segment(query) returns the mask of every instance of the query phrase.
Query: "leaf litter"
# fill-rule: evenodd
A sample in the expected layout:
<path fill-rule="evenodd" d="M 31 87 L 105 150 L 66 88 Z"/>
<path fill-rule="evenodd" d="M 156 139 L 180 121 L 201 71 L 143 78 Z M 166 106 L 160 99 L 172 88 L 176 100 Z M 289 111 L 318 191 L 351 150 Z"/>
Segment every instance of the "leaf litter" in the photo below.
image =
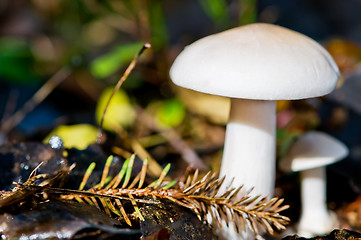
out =
<path fill-rule="evenodd" d="M 171 181 L 166 177 L 171 165 L 167 165 L 160 173 L 156 180 L 150 182 L 147 176 L 148 163 L 147 159 L 141 159 L 143 164 L 140 170 L 134 171 L 133 167 L 136 157 L 135 153 L 121 164 L 116 164 L 122 168 L 113 178 L 109 174 L 113 160 L 119 158 L 108 157 L 100 177 L 100 182 L 96 185 L 88 183 L 95 164 L 91 162 L 89 171 L 81 170 L 84 174 L 78 190 L 70 188 L 74 183 L 66 184 L 66 180 L 74 168 L 74 164 L 68 167 L 72 161 L 68 161 L 80 150 L 72 149 L 66 149 L 61 145 L 57 148 L 47 144 L 38 144 L 30 145 L 26 144 L 15 145 L 1 153 L 14 158 L 12 169 L 17 169 L 16 164 L 24 159 L 28 161 L 20 166 L 20 170 L 25 169 L 29 177 L 25 182 L 21 183 L 25 177 L 15 180 L 16 186 L 10 191 L 2 191 L 0 196 L 1 232 L 3 239 L 20 238 L 25 239 L 44 238 L 77 238 L 93 236 L 100 236 L 104 233 L 127 235 L 134 235 L 138 240 L 140 231 L 145 239 L 151 239 L 159 233 L 168 234 L 170 239 L 216 239 L 211 227 L 207 223 L 207 213 L 211 214 L 214 221 L 220 225 L 223 219 L 227 225 L 233 225 L 236 231 L 243 231 L 247 226 L 257 234 L 263 232 L 274 233 L 274 229 L 283 230 L 290 219 L 278 213 L 288 208 L 288 206 L 280 206 L 283 200 L 275 198 L 269 200 L 262 196 L 251 197 L 247 195 L 242 196 L 238 194 L 243 187 L 229 189 L 223 194 L 218 193 L 225 178 L 219 179 L 216 174 L 209 172 L 198 180 L 198 170 L 186 172 L 184 179 Z M 151 45 L 145 44 L 126 70 L 114 89 L 112 96 L 120 87 L 134 67 L 138 56 Z M 98 144 L 90 145 L 85 151 L 92 146 L 101 146 L 103 130 L 102 125 L 107 107 L 110 101 L 110 97 L 105 108 L 100 124 L 98 138 Z M 44 148 L 43 156 L 36 151 L 31 151 L 37 147 Z M 104 161 L 104 155 L 100 149 L 96 158 Z M 149 227 L 155 224 L 160 231 L 149 231 Z M 83 162 L 75 158 L 78 165 Z M 88 185 L 92 186 L 87 190 L 83 190 Z M 56 160 L 56 164 L 50 163 Z"/>

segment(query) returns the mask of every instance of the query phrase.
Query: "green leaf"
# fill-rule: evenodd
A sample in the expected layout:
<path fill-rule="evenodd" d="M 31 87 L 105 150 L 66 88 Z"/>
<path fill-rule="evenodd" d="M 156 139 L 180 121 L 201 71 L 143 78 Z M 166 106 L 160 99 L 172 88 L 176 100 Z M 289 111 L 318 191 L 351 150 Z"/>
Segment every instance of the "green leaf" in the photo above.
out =
<path fill-rule="evenodd" d="M 131 43 L 129 44 L 121 45 L 115 48 L 110 52 L 99 57 L 93 60 L 90 66 L 90 70 L 93 75 L 98 78 L 105 78 L 116 72 L 119 68 L 123 66 L 132 60 L 142 46 L 142 43 Z"/>
<path fill-rule="evenodd" d="M 212 20 L 214 22 L 218 24 L 221 24 L 229 20 L 227 8 L 227 4 L 226 0 L 200 0 L 200 3 L 204 11 Z"/>
<path fill-rule="evenodd" d="M 156 115 L 157 120 L 163 125 L 167 127 L 176 127 L 180 125 L 183 121 L 185 117 L 186 113 L 185 107 L 183 105 L 178 99 L 170 99 L 172 100 L 168 100 L 161 103 Z"/>
<path fill-rule="evenodd" d="M 257 21 L 257 8 L 256 3 L 257 5 L 257 0 L 241 0 L 240 2 L 241 6 L 241 10 L 240 17 L 239 22 L 240 20 L 240 25 L 243 25 L 253 23 Z"/>
<path fill-rule="evenodd" d="M 152 48 L 156 50 L 157 50 L 165 46 L 168 42 L 169 38 L 165 20 L 163 6 L 164 8 L 164 3 L 161 1 L 150 1 L 148 10 L 149 14 L 149 18 L 151 37 Z"/>
<path fill-rule="evenodd" d="M 28 46 L 25 41 L 13 38 L 2 38 L 0 41 L 0 76 L 4 79 L 11 82 L 20 82 L 24 83 L 33 81 L 38 79 L 33 68 L 34 59 Z"/>

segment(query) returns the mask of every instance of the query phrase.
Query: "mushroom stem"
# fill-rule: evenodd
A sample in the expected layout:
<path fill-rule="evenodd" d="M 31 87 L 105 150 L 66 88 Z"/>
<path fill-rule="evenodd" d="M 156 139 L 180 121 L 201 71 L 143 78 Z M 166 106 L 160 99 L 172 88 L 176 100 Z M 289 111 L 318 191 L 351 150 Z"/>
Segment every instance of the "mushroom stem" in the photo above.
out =
<path fill-rule="evenodd" d="M 298 235 L 305 237 L 311 237 L 318 234 L 323 234 L 327 233 L 333 229 L 338 221 L 334 217 L 330 215 L 327 209 L 326 202 L 326 167 L 320 167 L 303 171 L 300 172 L 301 178 L 301 189 L 302 211 L 301 217 L 298 229 Z"/>
<path fill-rule="evenodd" d="M 234 178 L 233 182 L 233 186 L 239 186 L 244 185 L 246 190 L 254 187 L 253 195 L 267 195 L 271 198 L 274 192 L 275 166 L 275 124 L 276 118 L 275 101 L 250 100 L 231 98 L 231 108 L 229 120 L 227 126 L 222 164 L 220 172 L 220 176 L 226 176 L 228 180 Z"/>

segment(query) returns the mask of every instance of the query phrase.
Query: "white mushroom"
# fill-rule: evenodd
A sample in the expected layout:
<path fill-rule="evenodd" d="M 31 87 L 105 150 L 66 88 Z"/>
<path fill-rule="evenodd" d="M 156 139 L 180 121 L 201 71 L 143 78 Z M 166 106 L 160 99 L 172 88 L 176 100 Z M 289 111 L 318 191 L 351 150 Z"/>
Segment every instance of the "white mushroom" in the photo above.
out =
<path fill-rule="evenodd" d="M 275 160 L 275 100 L 286 100 L 307 98 L 325 95 L 335 88 L 339 75 L 339 71 L 333 59 L 323 47 L 313 40 L 301 34 L 276 25 L 257 23 L 236 28 L 201 39 L 186 47 L 175 60 L 169 74 L 173 82 L 180 86 L 205 93 L 224 96 L 231 98 L 231 107 L 229 120 L 227 126 L 224 150 L 220 175 L 226 175 L 228 180 L 234 178 L 233 185 L 238 186 L 244 184 L 246 188 L 254 187 L 253 194 L 272 195 L 274 190 Z"/>
<path fill-rule="evenodd" d="M 327 209 L 326 200 L 326 166 L 341 160 L 348 155 L 348 149 L 343 143 L 332 137 L 324 133 L 313 131 L 301 136 L 291 147 L 289 151 L 280 161 L 280 168 L 285 171 L 292 171 L 296 172 L 300 171 L 301 185 L 301 201 L 302 207 L 301 212 L 301 216 L 298 228 L 298 235 L 305 237 L 311 237 L 320 234 L 325 234 L 337 227 L 338 222 L 334 214 L 330 213 Z"/>

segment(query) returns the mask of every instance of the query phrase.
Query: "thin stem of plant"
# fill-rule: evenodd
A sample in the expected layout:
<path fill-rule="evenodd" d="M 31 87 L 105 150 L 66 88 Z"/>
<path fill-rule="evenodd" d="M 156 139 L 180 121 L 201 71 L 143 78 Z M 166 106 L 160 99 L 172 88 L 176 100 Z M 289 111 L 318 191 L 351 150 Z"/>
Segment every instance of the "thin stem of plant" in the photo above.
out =
<path fill-rule="evenodd" d="M 108 108 L 110 102 L 115 93 L 117 92 L 123 83 L 127 78 L 134 68 L 136 64 L 138 59 L 143 52 L 147 49 L 151 47 L 152 46 L 148 43 L 145 43 L 143 46 L 129 65 L 122 76 L 118 81 L 111 94 L 105 106 L 100 122 L 98 130 L 97 143 L 100 143 L 102 135 L 103 129 L 103 124 L 106 112 Z"/>
<path fill-rule="evenodd" d="M 0 131 L 4 134 L 9 132 L 18 124 L 23 120 L 27 113 L 31 111 L 47 97 L 58 85 L 70 75 L 71 71 L 70 67 L 63 67 L 52 76 L 37 92 L 33 95 L 31 99 L 26 102 L 22 108 L 15 112 L 12 116 L 5 120 L 1 126 Z"/>
<path fill-rule="evenodd" d="M 1 124 L 7 119 L 8 119 L 15 110 L 16 108 L 17 101 L 19 94 L 16 90 L 11 90 L 9 94 L 7 102 L 5 106 L 5 109 L 3 113 L 2 120 L 1 118 L 0 124 Z"/>

